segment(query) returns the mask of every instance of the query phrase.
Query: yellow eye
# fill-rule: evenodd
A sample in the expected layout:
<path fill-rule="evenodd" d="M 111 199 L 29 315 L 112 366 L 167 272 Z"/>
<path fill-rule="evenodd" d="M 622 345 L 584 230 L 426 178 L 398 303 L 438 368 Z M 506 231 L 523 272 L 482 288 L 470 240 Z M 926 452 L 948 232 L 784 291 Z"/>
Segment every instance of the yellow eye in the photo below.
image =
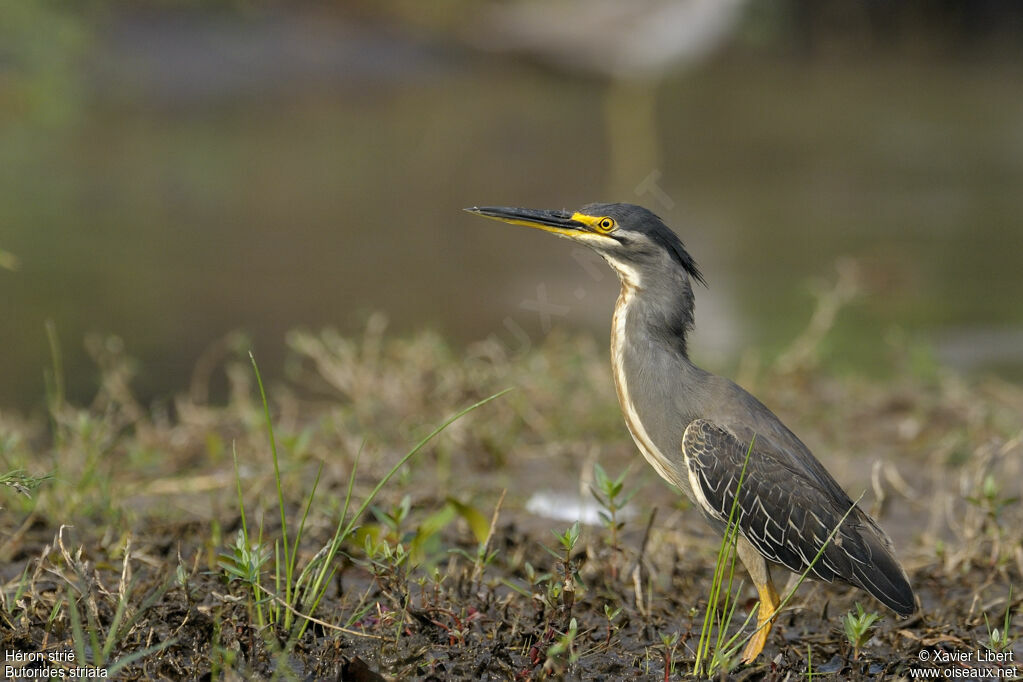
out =
<path fill-rule="evenodd" d="M 602 232 L 607 233 L 611 231 L 615 228 L 616 224 L 613 219 L 608 217 L 603 217 L 597 224 L 598 230 Z"/>

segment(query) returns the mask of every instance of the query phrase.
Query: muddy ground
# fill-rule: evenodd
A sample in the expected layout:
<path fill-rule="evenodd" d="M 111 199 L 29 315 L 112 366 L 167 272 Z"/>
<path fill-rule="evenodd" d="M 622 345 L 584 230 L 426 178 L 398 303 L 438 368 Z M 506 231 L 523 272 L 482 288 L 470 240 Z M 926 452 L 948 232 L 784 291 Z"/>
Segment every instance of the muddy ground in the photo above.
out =
<path fill-rule="evenodd" d="M 682 679 L 692 675 L 719 542 L 682 498 L 658 479 L 636 452 L 618 413 L 604 348 L 587 338 L 552 335 L 542 347 L 518 355 L 494 343 L 456 352 L 433 334 L 392 341 L 371 329 L 363 339 L 348 339 L 329 333 L 293 333 L 289 383 L 268 388 L 280 487 L 252 365 L 244 352 L 230 352 L 211 371 L 201 368 L 181 396 L 168 404 L 140 406 L 130 391 L 132 366 L 113 339 L 94 346 L 104 385 L 91 406 L 69 405 L 53 381 L 47 414 L 30 417 L 0 412 L 0 465 L 13 475 L 0 498 L 0 555 L 3 586 L 0 622 L 8 678 L 108 674 L 121 679 L 499 680 L 514 679 Z M 1023 446 L 1023 388 L 994 378 L 962 378 L 922 358 L 916 349 L 893 346 L 888 379 L 830 375 L 811 355 L 783 365 L 745 366 L 738 379 L 766 402 L 807 442 L 843 485 L 891 534 L 920 601 L 919 615 L 902 620 L 864 593 L 842 586 L 803 583 L 772 631 L 764 655 L 752 665 L 724 664 L 714 679 L 907 679 L 935 663 L 945 677 L 1019 676 L 1023 518 L 1019 500 Z M 387 480 L 340 547 L 320 602 L 290 609 L 286 580 L 274 578 L 284 550 L 279 500 L 283 499 L 289 544 L 302 528 L 293 585 L 301 571 L 413 446 L 455 412 L 505 388 L 514 389 L 451 423 Z M 556 535 L 567 531 L 579 499 L 590 505 L 595 462 L 635 493 L 619 514 L 618 534 L 599 523 L 585 524 L 567 558 Z M 881 618 L 854 648 L 842 625 L 857 604 Z M 739 571 L 732 586 L 738 603 L 730 631 L 738 629 L 757 595 Z M 255 570 L 247 573 L 236 543 L 242 526 L 239 487 Z M 228 399 L 211 402 L 207 387 L 221 380 L 229 387 Z M 538 492 L 564 504 L 537 507 Z M 356 472 L 347 514 L 343 506 L 353 468 Z M 305 614 L 315 618 L 297 635 Z"/>

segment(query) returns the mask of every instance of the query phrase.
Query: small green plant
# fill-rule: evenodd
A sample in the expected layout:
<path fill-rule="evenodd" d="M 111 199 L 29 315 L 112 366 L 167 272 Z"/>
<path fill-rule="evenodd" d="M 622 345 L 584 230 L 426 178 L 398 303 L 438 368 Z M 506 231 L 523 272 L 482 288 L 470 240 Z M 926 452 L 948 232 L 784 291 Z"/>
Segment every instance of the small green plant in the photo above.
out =
<path fill-rule="evenodd" d="M 368 567 L 385 593 L 396 594 L 394 590 L 398 589 L 402 591 L 410 568 L 409 554 L 404 544 L 400 542 L 392 544 L 385 539 L 374 543 L 371 537 L 367 535 L 364 542 L 364 550 L 366 554 Z"/>
<path fill-rule="evenodd" d="M 189 584 L 187 568 L 179 561 L 179 562 L 175 569 L 175 583 L 180 587 L 187 598 L 190 598 L 189 594 L 188 585 Z"/>
<path fill-rule="evenodd" d="M 843 619 L 844 632 L 848 642 L 853 647 L 853 660 L 858 660 L 860 650 L 871 637 L 873 624 L 881 618 L 877 612 L 865 612 L 861 604 L 856 602 L 856 613 L 850 612 L 846 613 Z"/>
<path fill-rule="evenodd" d="M 408 523 L 411 513 L 411 497 L 406 494 L 400 502 L 387 510 L 374 506 L 369 507 L 378 522 L 365 524 L 356 531 L 357 544 L 364 544 L 366 536 L 370 537 L 374 545 L 381 541 L 405 544 L 410 556 L 410 563 L 417 567 L 425 563 L 428 569 L 444 558 L 445 552 L 440 548 L 439 533 L 458 518 L 462 518 L 470 528 L 479 544 L 474 554 L 460 548 L 449 551 L 469 558 L 481 570 L 496 557 L 497 551 L 491 552 L 487 549 L 489 529 L 488 522 L 477 509 L 452 497 L 448 497 L 443 505 L 420 520 L 413 528 Z"/>
<path fill-rule="evenodd" d="M 997 653 L 1003 652 L 1009 650 L 1015 639 L 1009 636 L 1009 632 L 1012 598 L 1012 586 L 1010 585 L 1002 627 L 1001 629 L 996 627 L 992 629 L 988 620 L 987 613 L 984 614 L 985 625 L 987 630 L 987 641 L 983 643 L 984 647 L 990 651 Z"/>
<path fill-rule="evenodd" d="M 1019 503 L 1020 497 L 1003 495 L 1001 486 L 997 479 L 991 474 L 986 474 L 981 482 L 976 495 L 966 497 L 967 501 L 979 509 L 983 514 L 982 527 L 991 543 L 991 561 L 995 564 L 1001 564 L 1010 560 L 1013 555 L 1012 547 L 1013 543 L 1006 541 L 1009 539 L 1008 530 L 1013 525 L 1005 523 L 1003 516 L 1006 509 Z"/>
<path fill-rule="evenodd" d="M 978 494 L 964 498 L 969 502 L 984 511 L 989 521 L 996 523 L 1005 508 L 1017 503 L 1021 499 L 1017 496 L 1002 496 L 1001 487 L 993 475 L 987 474 L 981 483 Z"/>
<path fill-rule="evenodd" d="M 389 531 L 387 539 L 393 542 L 405 542 L 411 539 L 411 534 L 407 537 L 403 537 L 401 531 L 402 525 L 408 517 L 411 509 L 411 499 L 410 495 L 405 495 L 398 504 L 395 505 L 388 511 L 383 510 L 376 506 L 370 506 L 370 512 L 375 516 L 382 526 Z"/>
<path fill-rule="evenodd" d="M 550 675 L 560 675 L 571 665 L 578 661 L 580 654 L 576 646 L 576 639 L 578 632 L 578 624 L 576 618 L 571 618 L 567 630 L 559 636 L 547 649 L 546 660 L 543 667 L 544 672 Z"/>
<path fill-rule="evenodd" d="M 552 532 L 558 540 L 562 554 L 545 546 L 545 549 L 560 562 L 564 580 L 560 593 L 562 606 L 570 613 L 574 604 L 576 584 L 576 576 L 571 563 L 571 556 L 580 536 L 580 523 L 577 521 L 562 533 L 552 530 Z"/>
<path fill-rule="evenodd" d="M 614 624 L 614 620 L 622 613 L 622 607 L 614 608 L 609 604 L 603 604 L 604 615 L 607 621 L 607 634 L 605 642 L 605 647 L 609 647 L 611 642 L 612 635 L 617 628 Z"/>
<path fill-rule="evenodd" d="M 254 592 L 257 600 L 263 598 L 258 588 L 264 568 L 273 554 L 271 548 L 259 542 L 250 543 L 247 538 L 247 532 L 240 528 L 235 537 L 234 543 L 226 546 L 226 551 L 220 553 L 218 559 L 218 565 L 230 582 L 239 581 L 250 587 Z"/>
<path fill-rule="evenodd" d="M 368 534 L 365 538 L 365 551 L 368 558 L 366 562 L 382 593 L 390 599 L 393 610 L 396 643 L 406 623 L 410 595 L 408 589 L 409 576 L 413 567 L 408 550 L 403 543 L 397 542 L 392 545 L 385 539 L 375 544 Z"/>
<path fill-rule="evenodd" d="M 193 598 L 191 580 L 195 572 L 198 568 L 198 563 L 200 559 L 200 554 L 195 554 L 195 561 L 192 571 L 187 567 L 181 555 L 180 546 L 177 552 L 177 562 L 173 582 L 182 592 L 190 610 L 193 605 Z"/>
<path fill-rule="evenodd" d="M 566 565 L 570 562 L 571 553 L 574 549 L 580 536 L 580 523 L 577 521 L 562 533 L 552 530 L 559 543 L 564 554 L 563 556 L 548 549 L 549 552 L 556 558 L 560 560 Z"/>
<path fill-rule="evenodd" d="M 664 665 L 664 682 L 668 682 L 671 674 L 674 670 L 674 653 L 680 638 L 679 632 L 676 631 L 670 634 L 659 633 L 663 649 Z"/>
<path fill-rule="evenodd" d="M 635 494 L 636 490 L 624 492 L 624 484 L 627 471 L 613 479 L 609 476 L 599 463 L 594 463 L 594 479 L 595 485 L 591 485 L 591 492 L 598 503 L 602 508 L 598 513 L 603 526 L 608 530 L 610 535 L 609 540 L 613 555 L 610 567 L 612 578 L 617 580 L 618 574 L 618 563 L 617 559 L 621 549 L 619 542 L 619 533 L 624 524 L 619 518 L 619 513 Z"/>

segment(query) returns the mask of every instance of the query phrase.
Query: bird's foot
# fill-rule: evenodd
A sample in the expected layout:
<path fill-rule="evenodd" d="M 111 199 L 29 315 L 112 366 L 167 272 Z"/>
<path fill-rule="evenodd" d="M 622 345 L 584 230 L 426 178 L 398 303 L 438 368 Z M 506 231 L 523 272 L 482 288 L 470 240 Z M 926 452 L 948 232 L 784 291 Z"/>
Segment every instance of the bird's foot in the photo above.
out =
<path fill-rule="evenodd" d="M 752 663 L 762 652 L 766 644 L 780 605 L 780 601 L 772 582 L 768 581 L 763 585 L 757 586 L 760 597 L 757 616 L 757 628 L 744 649 L 741 660 L 745 664 Z"/>
<path fill-rule="evenodd" d="M 765 647 L 770 629 L 769 626 L 761 629 L 754 633 L 742 653 L 741 660 L 742 664 L 750 664 L 757 658 Z"/>

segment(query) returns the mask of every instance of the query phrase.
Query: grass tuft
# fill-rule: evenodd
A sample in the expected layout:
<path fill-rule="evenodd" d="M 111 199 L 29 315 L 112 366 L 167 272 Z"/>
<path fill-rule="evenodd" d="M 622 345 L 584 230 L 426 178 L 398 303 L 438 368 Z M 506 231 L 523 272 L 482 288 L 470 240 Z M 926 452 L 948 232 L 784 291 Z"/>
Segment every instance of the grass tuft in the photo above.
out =
<path fill-rule="evenodd" d="M 755 436 L 748 446 L 723 536 L 719 546 L 710 591 L 698 642 L 692 674 L 710 676 L 720 669 L 728 669 L 728 663 L 739 647 L 727 644 L 727 634 L 733 618 L 737 601 L 732 599 L 732 587 L 737 557 L 738 523 L 738 499 L 744 482 L 748 463 L 755 441 Z M 724 591 L 724 601 L 720 609 L 718 605 Z M 716 631 L 716 639 L 711 640 Z"/>
<path fill-rule="evenodd" d="M 281 539 L 273 541 L 273 550 L 261 536 L 253 540 L 247 524 L 237 457 L 235 452 L 235 481 L 242 526 L 230 551 L 221 554 L 220 567 L 231 580 L 238 580 L 249 586 L 252 594 L 251 607 L 261 632 L 268 624 L 280 633 L 280 643 L 288 650 L 304 635 L 337 570 L 336 561 L 343 545 L 353 537 L 359 521 L 368 508 L 395 532 L 408 515 L 411 503 L 408 495 L 389 513 L 374 509 L 373 502 L 387 483 L 436 436 L 460 418 L 508 392 L 502 391 L 460 410 L 424 437 L 395 464 L 376 484 L 353 514 L 349 515 L 358 466 L 358 457 L 353 461 L 345 497 L 331 540 L 321 547 L 300 570 L 298 562 L 299 549 L 323 470 L 321 462 L 305 501 L 297 530 L 289 544 L 288 518 L 279 458 L 268 400 L 254 355 L 249 353 L 258 388 L 273 462 L 273 478 L 281 523 Z M 409 554 L 400 541 L 393 546 L 386 541 L 376 543 L 366 534 L 364 545 L 370 566 L 390 575 L 402 568 L 401 581 L 408 579 Z M 265 582 L 264 567 L 273 558 L 273 586 Z M 399 618 L 394 637 L 399 636 L 403 618 Z M 408 605 L 399 603 L 401 611 Z"/>

